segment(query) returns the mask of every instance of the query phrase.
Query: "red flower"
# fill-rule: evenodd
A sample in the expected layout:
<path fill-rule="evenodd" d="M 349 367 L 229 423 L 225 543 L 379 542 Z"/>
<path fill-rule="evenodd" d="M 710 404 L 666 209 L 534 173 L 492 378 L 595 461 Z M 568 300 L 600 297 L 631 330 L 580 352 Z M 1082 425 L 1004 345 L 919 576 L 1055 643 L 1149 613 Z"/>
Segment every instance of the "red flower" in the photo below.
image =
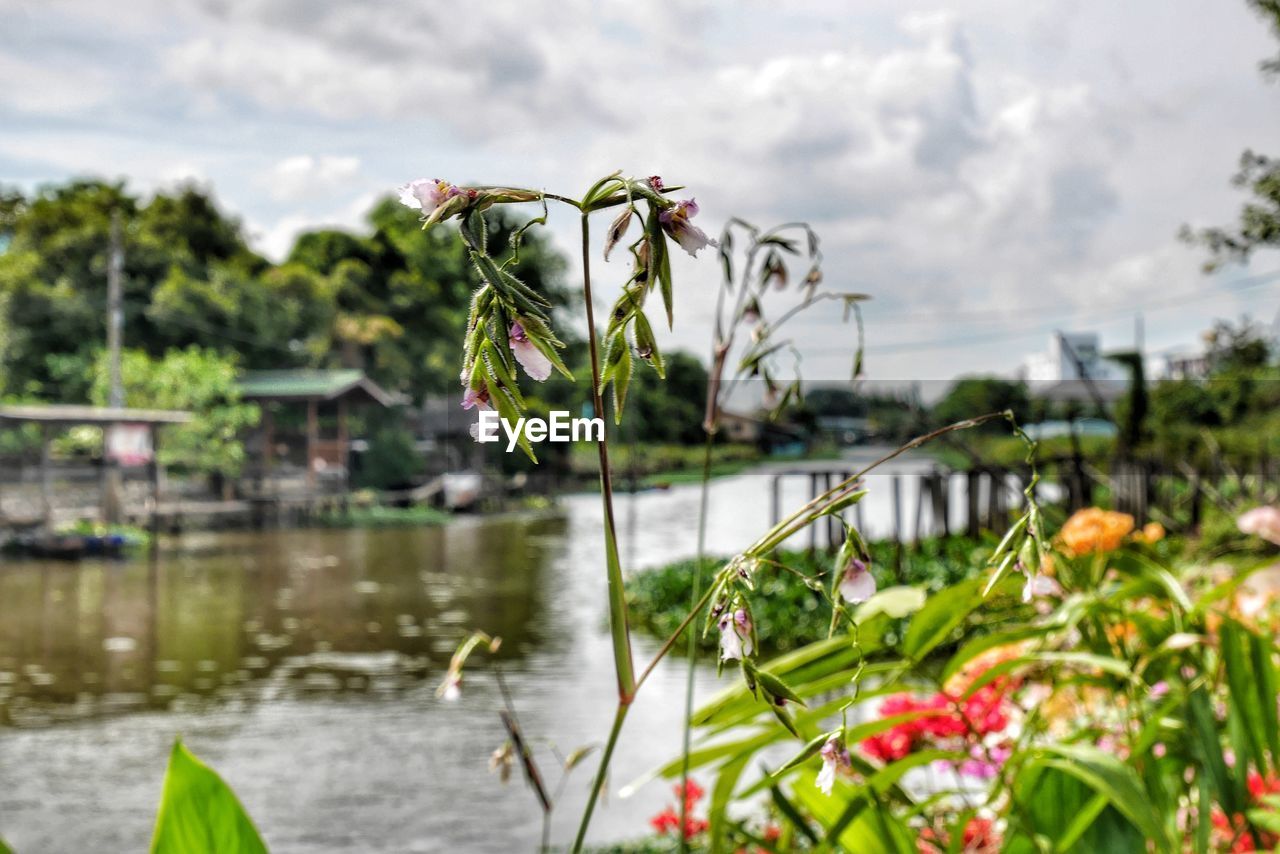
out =
<path fill-rule="evenodd" d="M 1237 813 L 1229 818 L 1221 809 L 1215 808 L 1211 816 L 1215 839 L 1222 846 L 1230 844 L 1230 852 L 1252 852 L 1258 849 L 1244 815 Z M 1273 776 L 1264 778 L 1255 771 L 1250 771 L 1247 777 L 1247 787 L 1252 801 L 1256 803 L 1265 796 L 1280 793 L 1280 778 Z M 1280 835 L 1255 829 L 1258 839 L 1267 851 L 1280 844 Z"/>
<path fill-rule="evenodd" d="M 650 823 L 657 833 L 661 834 L 665 834 L 676 829 L 679 825 L 679 818 L 674 809 L 670 806 L 650 819 Z"/>
<path fill-rule="evenodd" d="M 691 777 L 682 784 L 678 783 L 673 786 L 673 791 L 677 799 L 683 799 L 686 816 L 682 833 L 687 840 L 708 830 L 709 825 L 707 821 L 693 815 L 694 805 L 705 796 L 705 791 Z M 680 827 L 680 818 L 676 807 L 669 806 L 649 820 L 650 824 L 658 834 L 663 835 L 677 831 Z"/>

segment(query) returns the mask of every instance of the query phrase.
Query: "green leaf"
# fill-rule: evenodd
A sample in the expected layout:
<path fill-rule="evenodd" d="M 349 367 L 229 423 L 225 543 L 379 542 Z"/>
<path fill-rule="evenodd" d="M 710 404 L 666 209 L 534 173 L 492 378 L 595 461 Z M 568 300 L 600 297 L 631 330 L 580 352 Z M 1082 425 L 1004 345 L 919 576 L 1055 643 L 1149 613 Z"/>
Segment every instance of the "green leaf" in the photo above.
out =
<path fill-rule="evenodd" d="M 624 410 L 626 397 L 633 371 L 633 362 L 629 347 L 623 342 L 621 349 L 621 354 L 612 378 L 613 402 L 615 424 L 621 424 L 622 416 Z"/>
<path fill-rule="evenodd" d="M 1273 720 L 1276 703 L 1276 695 L 1264 696 L 1254 671 L 1249 641 L 1250 633 L 1239 623 L 1232 619 L 1225 619 L 1221 627 L 1220 640 L 1221 653 L 1229 689 L 1228 702 L 1240 715 L 1248 745 L 1258 767 L 1264 768 L 1265 753 L 1273 733 L 1268 733 L 1268 717 L 1263 707 L 1270 706 Z"/>
<path fill-rule="evenodd" d="M 1204 769 L 1217 794 L 1217 798 L 1229 815 L 1240 811 L 1234 782 L 1225 761 L 1219 737 L 1219 728 L 1213 713 L 1211 701 L 1203 688 L 1197 688 L 1188 695 L 1187 709 L 1189 732 Z"/>
<path fill-rule="evenodd" d="M 1050 744 L 1039 748 L 1031 761 L 1056 769 L 1076 778 L 1099 794 L 1104 795 L 1147 839 L 1156 843 L 1157 850 L 1171 850 L 1173 846 L 1167 835 L 1165 826 L 1147 794 L 1135 770 L 1113 755 L 1091 745 L 1083 744 Z"/>
<path fill-rule="evenodd" d="M 1014 784 L 1018 808 L 1011 813 L 1020 820 L 1011 820 L 1002 851 L 1012 854 L 1039 854 L 1047 850 L 1088 854 L 1105 851 L 1109 854 L 1147 854 L 1147 843 L 1142 833 L 1101 793 L 1074 775 L 1046 765 L 1033 763 L 1021 767 Z M 1097 812 L 1099 798 L 1103 808 Z M 1034 842 L 1029 833 L 1038 837 Z"/>
<path fill-rule="evenodd" d="M 771 800 L 785 819 L 811 843 L 817 843 L 819 839 L 810 826 L 808 821 L 796 805 L 788 799 L 778 786 L 774 785 L 769 788 Z"/>
<path fill-rule="evenodd" d="M 7 845 L 3 839 L 0 839 L 0 854 L 13 854 L 12 849 Z"/>
<path fill-rule="evenodd" d="M 751 758 L 751 754 L 745 754 L 726 763 L 720 768 L 712 791 L 708 809 L 709 832 L 712 852 L 723 851 L 725 823 L 728 806 L 732 799 L 733 791 L 743 771 Z"/>
<path fill-rule="evenodd" d="M 923 609 L 912 618 L 902 644 L 902 652 L 912 660 L 919 662 L 954 631 L 983 600 L 978 593 L 979 579 L 971 579 L 950 587 L 931 597 Z"/>
<path fill-rule="evenodd" d="M 803 747 L 800 752 L 774 771 L 771 776 L 780 776 L 806 762 L 811 758 L 817 755 L 824 745 L 832 738 L 839 734 L 841 730 L 825 732 L 814 738 Z"/>
<path fill-rule="evenodd" d="M 179 739 L 174 744 L 164 782 L 162 796 L 150 849 L 153 854 L 266 854 L 267 850 L 252 822 L 228 785 L 211 769 L 186 749 Z"/>
<path fill-rule="evenodd" d="M 1274 699 L 1268 702 L 1266 698 L 1275 698 L 1280 692 L 1280 683 L 1273 657 L 1276 647 L 1274 636 L 1250 632 L 1250 652 L 1256 684 L 1256 693 L 1261 700 L 1260 704 L 1263 717 L 1263 732 L 1264 740 L 1271 752 L 1272 766 L 1276 773 L 1280 774 L 1280 714 Z"/>
<path fill-rule="evenodd" d="M 895 586 L 877 592 L 866 601 L 860 604 L 854 614 L 854 622 L 861 625 L 882 613 L 893 619 L 901 619 L 917 611 L 925 605 L 927 598 L 923 588 L 907 586 Z"/>
<path fill-rule="evenodd" d="M 963 696 L 967 698 L 996 679 L 1025 667 L 1040 666 L 1070 666 L 1088 669 L 1097 669 L 1121 678 L 1127 678 L 1131 672 L 1126 662 L 1110 657 L 1088 653 L 1046 651 L 1029 653 L 1015 658 L 1000 662 L 987 669 L 970 683 Z"/>

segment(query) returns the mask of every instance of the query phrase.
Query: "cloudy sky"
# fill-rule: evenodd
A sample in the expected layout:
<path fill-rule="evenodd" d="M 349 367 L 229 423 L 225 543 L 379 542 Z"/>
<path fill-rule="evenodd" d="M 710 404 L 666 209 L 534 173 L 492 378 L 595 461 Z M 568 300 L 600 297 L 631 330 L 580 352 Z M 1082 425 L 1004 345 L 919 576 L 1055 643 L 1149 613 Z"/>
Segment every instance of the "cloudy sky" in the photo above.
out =
<path fill-rule="evenodd" d="M 1280 86 L 1267 86 L 1256 70 L 1276 44 L 1241 0 L 1007 0 L 681 3 L 532 0 L 455 3 L 301 0 L 137 0 L 113 4 L 44 0 L 0 0 L 0 180 L 29 187 L 83 173 L 126 178 L 141 192 L 192 179 L 212 185 L 222 205 L 242 218 L 257 248 L 278 258 L 299 230 L 325 223 L 357 228 L 372 199 L 415 176 L 530 186 L 573 195 L 615 168 L 689 185 L 709 231 L 733 214 L 766 224 L 799 217 L 811 221 L 823 236 L 828 287 L 873 293 L 867 312 L 870 375 L 885 380 L 932 380 L 970 371 L 1011 372 L 1056 329 L 1098 330 L 1105 346 L 1128 346 L 1138 310 L 1144 311 L 1149 350 L 1192 343 L 1211 319 L 1249 312 L 1270 323 L 1280 305 L 1280 257 L 1257 256 L 1251 267 L 1202 276 L 1202 253 L 1177 241 L 1179 225 L 1228 223 L 1242 201 L 1228 181 L 1243 147 L 1280 153 Z M 679 263 L 676 344 L 703 352 L 718 267 L 708 256 Z M 845 377 L 852 333 L 833 315 L 797 326 L 810 378 Z M 574 238 L 571 220 L 552 221 L 566 249 Z"/>

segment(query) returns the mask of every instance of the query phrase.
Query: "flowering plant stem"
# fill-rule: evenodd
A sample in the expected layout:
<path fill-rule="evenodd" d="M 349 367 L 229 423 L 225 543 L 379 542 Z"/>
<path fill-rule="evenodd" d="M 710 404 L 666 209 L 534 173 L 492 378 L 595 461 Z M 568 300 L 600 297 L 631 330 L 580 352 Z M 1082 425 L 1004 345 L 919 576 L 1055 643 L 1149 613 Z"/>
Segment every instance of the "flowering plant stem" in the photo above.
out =
<path fill-rule="evenodd" d="M 614 721 L 589 795 L 572 850 L 581 851 L 595 806 L 605 782 L 614 749 L 636 690 L 636 685 L 625 602 L 621 564 L 618 549 L 613 504 L 613 493 L 606 434 L 597 444 L 604 521 L 610 625 L 618 690 L 618 704 Z M 588 212 L 583 211 L 580 219 L 583 272 L 583 286 L 592 376 L 592 395 L 595 417 L 604 418 L 604 410 L 601 392 L 601 373 L 597 330 L 595 324 L 590 272 L 590 238 Z"/>

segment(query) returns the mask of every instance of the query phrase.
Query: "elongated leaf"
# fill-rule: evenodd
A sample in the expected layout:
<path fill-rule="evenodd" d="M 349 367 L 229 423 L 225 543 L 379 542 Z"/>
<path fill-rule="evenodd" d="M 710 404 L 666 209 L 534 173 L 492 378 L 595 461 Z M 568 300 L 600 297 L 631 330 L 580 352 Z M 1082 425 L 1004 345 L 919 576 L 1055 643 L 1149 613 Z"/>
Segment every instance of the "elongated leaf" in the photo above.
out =
<path fill-rule="evenodd" d="M 912 619 L 903 641 L 902 650 L 905 655 L 916 662 L 920 661 L 954 631 L 983 600 L 978 593 L 979 579 L 970 579 L 946 589 L 932 597 L 925 606 Z"/>
<path fill-rule="evenodd" d="M 798 808 L 791 802 L 777 785 L 770 786 L 770 796 L 772 801 L 784 818 L 802 835 L 811 843 L 817 843 L 819 838 L 810 826 L 808 821 Z"/>
<path fill-rule="evenodd" d="M 1264 740 L 1271 753 L 1273 771 L 1280 775 L 1280 712 L 1274 699 L 1268 703 L 1267 698 L 1276 698 L 1280 690 L 1280 683 L 1273 658 L 1276 648 L 1274 636 L 1250 633 L 1250 653 L 1256 684 L 1255 691 L 1262 700 L 1260 704 L 1263 717 L 1263 730 Z"/>
<path fill-rule="evenodd" d="M 724 850 L 726 817 L 729 804 L 732 800 L 733 792 L 741 775 L 751 758 L 749 754 L 730 761 L 720 768 L 711 795 L 708 811 L 709 830 L 711 842 L 711 851 L 715 854 Z"/>
<path fill-rule="evenodd" d="M 1029 667 L 1044 666 L 1068 666 L 1091 670 L 1096 669 L 1118 677 L 1127 677 L 1131 674 L 1127 663 L 1110 657 L 1087 653 L 1071 652 L 1035 652 L 1004 661 L 989 668 L 971 682 L 962 696 L 967 699 L 983 687 L 1004 675 Z"/>
<path fill-rule="evenodd" d="M 13 854 L 12 849 L 7 845 L 3 839 L 0 839 L 0 854 Z"/>
<path fill-rule="evenodd" d="M 894 619 L 902 619 L 920 610 L 926 604 L 927 598 L 923 588 L 908 586 L 895 586 L 877 592 L 859 606 L 854 614 L 854 621 L 860 626 L 875 617 L 882 614 Z"/>
<path fill-rule="evenodd" d="M 253 824 L 229 786 L 212 770 L 177 741 L 172 750 L 150 849 L 153 854 L 266 854 L 267 849 Z"/>
<path fill-rule="evenodd" d="M 1229 702 L 1239 715 L 1248 747 L 1260 769 L 1264 767 L 1266 750 L 1269 743 L 1269 735 L 1267 731 L 1267 716 L 1263 709 L 1264 705 L 1270 706 L 1274 713 L 1276 698 L 1274 693 L 1269 697 L 1263 696 L 1253 670 L 1250 652 L 1249 632 L 1235 620 L 1228 619 L 1223 622 L 1220 632 L 1220 646 L 1228 685 L 1230 689 Z"/>
<path fill-rule="evenodd" d="M 1148 854 L 1147 841 L 1135 825 L 1110 803 L 1109 799 L 1076 776 L 1043 764 L 1031 763 L 1021 769 L 1015 782 L 1019 821 L 1011 821 L 1002 851 L 1008 854 L 1041 854 L 1045 849 L 1030 838 L 1030 832 L 1053 846 L 1052 850 L 1074 854 Z M 1104 805 L 1100 812 L 1095 812 L 1099 797 Z"/>
<path fill-rule="evenodd" d="M 1038 749 L 1039 756 L 1031 761 L 1056 769 L 1074 777 L 1099 794 L 1103 795 L 1149 840 L 1155 842 L 1158 851 L 1172 850 L 1165 826 L 1146 793 L 1137 772 L 1113 755 L 1091 745 L 1083 744 L 1050 744 Z"/>

